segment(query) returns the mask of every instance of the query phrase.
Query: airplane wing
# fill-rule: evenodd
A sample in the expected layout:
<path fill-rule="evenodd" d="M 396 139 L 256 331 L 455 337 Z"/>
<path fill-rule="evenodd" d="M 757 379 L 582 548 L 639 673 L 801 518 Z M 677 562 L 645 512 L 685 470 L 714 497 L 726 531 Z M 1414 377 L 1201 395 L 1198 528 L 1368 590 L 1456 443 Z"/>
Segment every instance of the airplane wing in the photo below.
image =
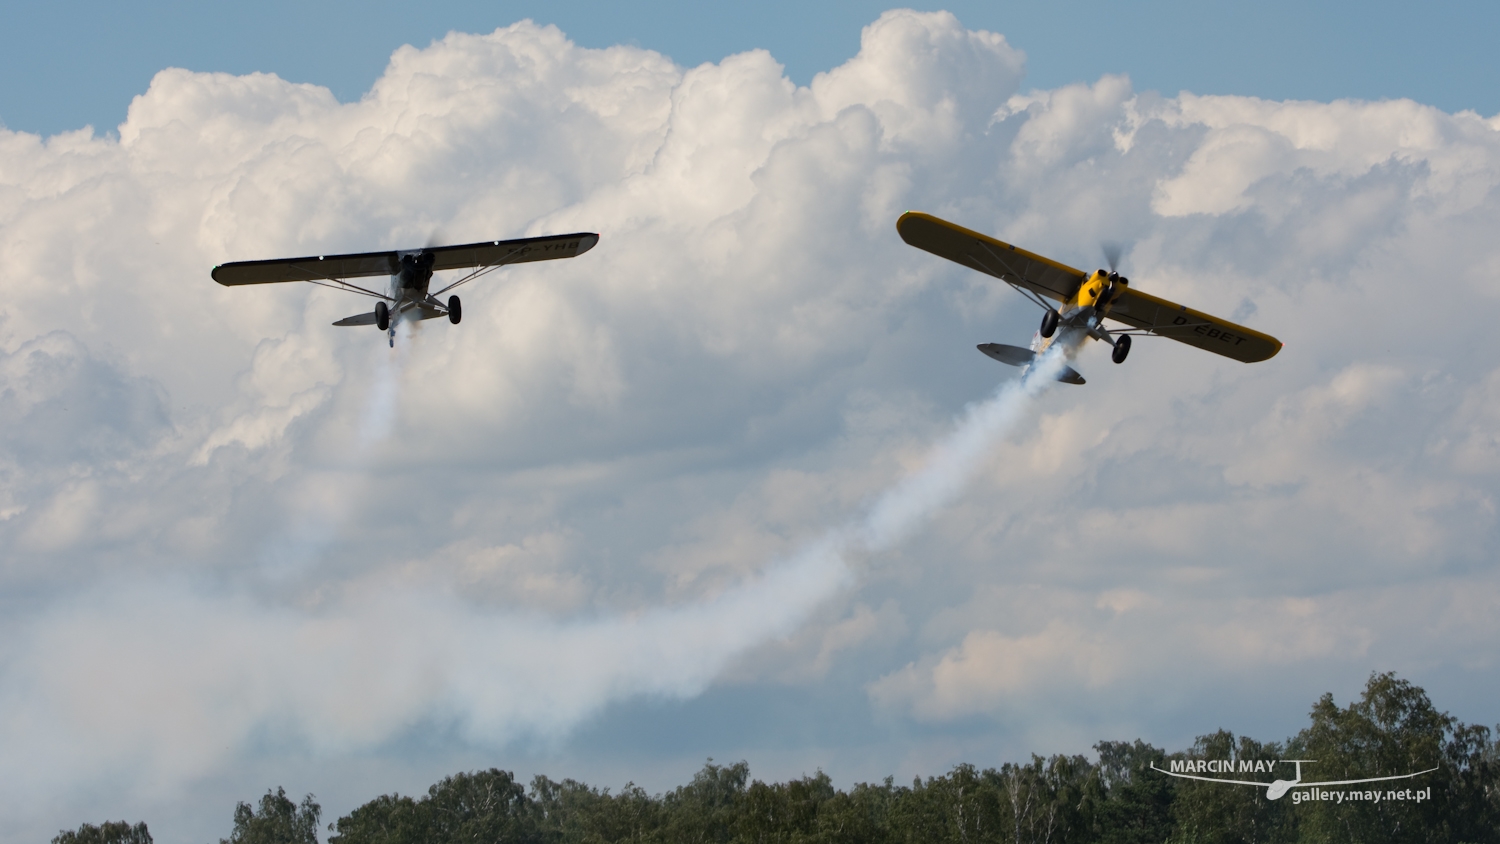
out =
<path fill-rule="evenodd" d="M 339 281 L 344 279 L 395 274 L 403 252 L 427 252 L 435 255 L 434 271 L 468 268 L 496 267 L 507 264 L 574 257 L 592 248 L 598 242 L 598 235 L 593 233 L 568 234 L 428 248 L 424 250 L 406 250 L 235 262 L 217 266 L 212 271 L 213 279 L 224 286 L 301 281 Z"/>
<path fill-rule="evenodd" d="M 1086 276 L 1084 272 L 925 213 L 908 211 L 897 220 L 898 233 L 908 244 L 1059 302 L 1066 301 L 1078 288 Z"/>
<path fill-rule="evenodd" d="M 1274 356 L 1281 350 L 1283 344 L 1274 337 L 1127 287 L 1112 303 L 1106 317 L 1143 330 L 1246 363 L 1262 361 Z"/>
<path fill-rule="evenodd" d="M 588 251 L 598 242 L 599 236 L 591 232 L 431 248 L 424 251 L 436 254 L 433 271 L 498 266 L 508 264 L 575 257 Z"/>

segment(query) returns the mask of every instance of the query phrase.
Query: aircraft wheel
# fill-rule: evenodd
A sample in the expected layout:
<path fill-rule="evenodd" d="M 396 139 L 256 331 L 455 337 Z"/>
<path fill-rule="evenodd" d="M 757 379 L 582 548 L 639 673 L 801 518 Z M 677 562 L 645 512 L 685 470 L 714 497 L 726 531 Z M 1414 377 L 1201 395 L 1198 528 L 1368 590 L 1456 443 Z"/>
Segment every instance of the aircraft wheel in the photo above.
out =
<path fill-rule="evenodd" d="M 1114 348 L 1111 356 L 1114 363 L 1119 364 L 1124 362 L 1131 348 L 1131 339 L 1130 335 L 1122 335 L 1117 337 Z"/>
<path fill-rule="evenodd" d="M 452 324 L 459 324 L 462 315 L 460 298 L 456 295 L 452 295 L 448 301 L 448 318 Z"/>
<path fill-rule="evenodd" d="M 383 331 L 389 329 L 390 316 L 389 309 L 385 302 L 380 301 L 375 304 L 375 311 L 376 323 L 379 329 Z"/>
<path fill-rule="evenodd" d="M 1040 335 L 1044 338 L 1048 338 L 1052 337 L 1057 328 L 1059 320 L 1059 313 L 1054 309 L 1048 309 L 1044 314 L 1040 328 Z"/>

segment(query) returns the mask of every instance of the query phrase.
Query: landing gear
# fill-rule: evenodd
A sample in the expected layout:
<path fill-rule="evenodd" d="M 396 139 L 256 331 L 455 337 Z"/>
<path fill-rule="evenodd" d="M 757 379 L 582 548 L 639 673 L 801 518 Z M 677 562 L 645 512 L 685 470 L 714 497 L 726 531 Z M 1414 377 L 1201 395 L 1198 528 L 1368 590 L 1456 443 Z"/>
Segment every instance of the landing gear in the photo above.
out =
<path fill-rule="evenodd" d="M 375 304 L 375 317 L 377 326 L 380 330 L 385 331 L 389 328 L 390 318 L 390 314 L 389 309 L 385 302 L 380 301 Z"/>
<path fill-rule="evenodd" d="M 1130 335 L 1120 335 L 1116 337 L 1114 347 L 1111 356 L 1114 363 L 1119 364 L 1123 363 L 1128 355 L 1131 347 L 1131 339 Z"/>
<path fill-rule="evenodd" d="M 462 314 L 460 298 L 456 295 L 452 295 L 448 301 L 448 317 L 451 323 L 456 325 L 460 323 Z"/>
<path fill-rule="evenodd" d="M 1052 337 L 1057 328 L 1059 320 L 1059 313 L 1054 309 L 1048 309 L 1044 314 L 1039 331 L 1041 337 L 1046 338 Z"/>

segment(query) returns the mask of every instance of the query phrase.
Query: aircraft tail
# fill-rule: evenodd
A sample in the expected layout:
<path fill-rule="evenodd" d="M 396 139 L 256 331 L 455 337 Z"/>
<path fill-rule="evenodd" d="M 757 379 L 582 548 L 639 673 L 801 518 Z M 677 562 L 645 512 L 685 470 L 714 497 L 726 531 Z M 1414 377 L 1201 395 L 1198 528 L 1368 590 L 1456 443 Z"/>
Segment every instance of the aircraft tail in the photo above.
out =
<path fill-rule="evenodd" d="M 403 310 L 400 317 L 402 321 L 424 320 L 447 316 L 446 310 L 440 310 L 422 304 Z M 375 325 L 377 321 L 376 316 L 373 311 L 347 317 L 331 324 L 335 326 L 358 326 Z"/>
<path fill-rule="evenodd" d="M 1029 367 L 1035 361 L 1036 353 L 1029 349 L 1001 344 L 990 343 L 978 345 L 977 349 L 987 356 L 1002 363 L 1013 366 Z M 1054 380 L 1065 383 L 1082 385 L 1087 382 L 1075 369 L 1065 365 L 1060 368 Z"/>

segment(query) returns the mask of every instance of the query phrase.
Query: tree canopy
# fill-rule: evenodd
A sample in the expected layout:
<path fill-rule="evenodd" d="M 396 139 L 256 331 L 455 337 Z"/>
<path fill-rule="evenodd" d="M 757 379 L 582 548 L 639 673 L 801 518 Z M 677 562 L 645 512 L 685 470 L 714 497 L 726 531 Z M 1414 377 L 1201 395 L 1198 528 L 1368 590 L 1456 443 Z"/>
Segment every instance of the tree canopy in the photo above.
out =
<path fill-rule="evenodd" d="M 964 763 L 941 775 L 898 785 L 891 779 L 839 789 L 824 772 L 778 784 L 754 780 L 746 763 L 707 763 L 688 784 L 655 796 L 631 783 L 617 791 L 537 775 L 527 788 L 501 769 L 454 774 L 431 786 L 424 796 L 381 795 L 328 825 L 328 844 L 510 844 L 668 844 L 1039 844 L 1199 844 L 1260 844 L 1379 841 L 1430 844 L 1500 844 L 1500 746 L 1488 727 L 1467 725 L 1436 709 L 1422 689 L 1391 674 L 1374 674 L 1358 699 L 1341 708 L 1326 694 L 1312 706 L 1309 726 L 1284 742 L 1261 742 L 1223 730 L 1199 737 L 1191 748 L 1172 754 L 1141 741 L 1103 741 L 1095 745 L 1096 761 L 1080 755 L 1040 756 L 983 769 Z M 320 809 L 311 794 L 295 805 L 280 787 L 261 797 L 258 807 L 237 804 L 231 836 L 219 844 L 316 844 Z M 1272 800 L 1264 788 L 1179 778 L 1155 771 L 1214 761 L 1221 779 L 1291 779 L 1291 759 L 1317 760 L 1302 770 L 1306 784 Z M 59 833 L 52 844 L 150 844 L 146 825 L 114 822 Z M 1313 783 L 1406 775 L 1431 769 L 1420 777 L 1362 785 L 1333 786 L 1349 799 L 1313 799 Z"/>

